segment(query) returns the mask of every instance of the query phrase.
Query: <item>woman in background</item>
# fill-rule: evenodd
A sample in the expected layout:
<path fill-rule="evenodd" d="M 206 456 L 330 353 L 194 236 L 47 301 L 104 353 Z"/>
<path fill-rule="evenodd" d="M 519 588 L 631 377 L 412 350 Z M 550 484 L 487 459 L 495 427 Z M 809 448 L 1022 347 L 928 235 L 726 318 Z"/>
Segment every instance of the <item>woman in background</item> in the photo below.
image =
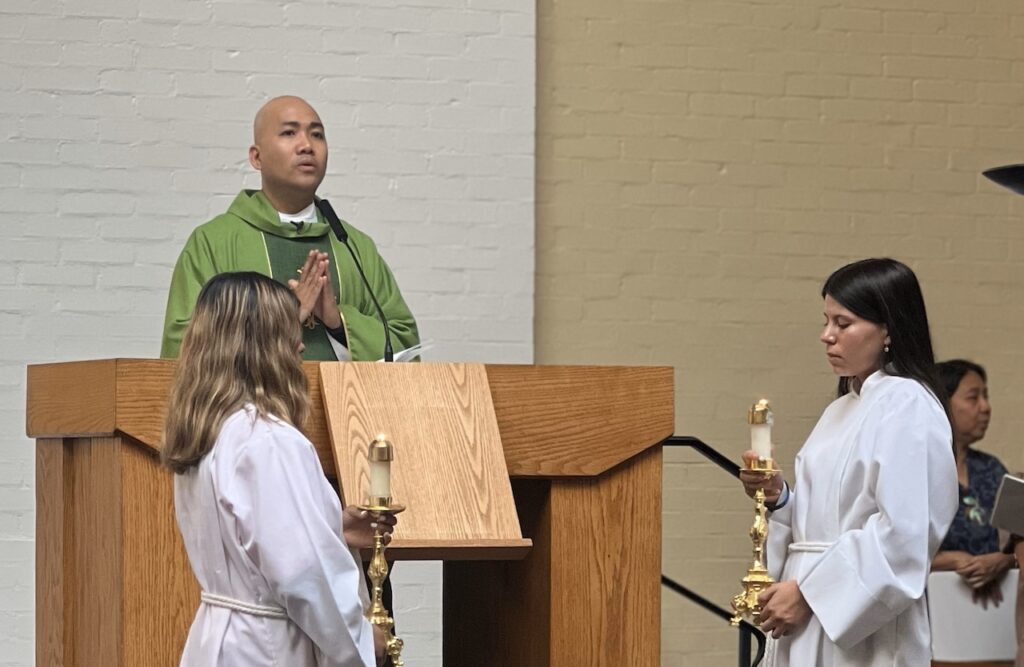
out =
<path fill-rule="evenodd" d="M 740 476 L 749 495 L 763 486 L 772 511 L 767 560 L 777 582 L 762 593 L 761 629 L 770 634 L 768 664 L 777 667 L 878 667 L 927 667 L 931 654 L 929 625 L 924 595 L 929 566 L 955 513 L 956 471 L 951 449 L 951 433 L 937 380 L 925 306 L 917 278 L 906 265 L 890 259 L 867 259 L 844 266 L 830 276 L 823 287 L 825 325 L 820 338 L 833 371 L 839 376 L 838 398 L 828 406 L 796 458 L 794 483 L 791 489 L 780 474 L 765 478 L 747 471 Z M 743 455 L 748 461 L 756 455 L 750 450 Z"/>
<path fill-rule="evenodd" d="M 338 498 L 325 477 L 312 443 L 298 430 L 309 412 L 306 381 L 299 362 L 302 345 L 299 305 L 293 293 L 273 280 L 253 272 L 216 275 L 203 287 L 183 342 L 169 404 L 162 461 L 174 472 L 175 510 L 191 565 L 202 590 L 201 604 L 190 630 L 180 665 L 192 667 L 290 666 L 373 667 L 383 659 L 382 637 L 365 619 L 366 591 L 355 548 L 372 545 L 372 521 L 382 521 L 390 533 L 393 522 L 348 508 L 343 513 Z"/>
<path fill-rule="evenodd" d="M 1014 556 L 1001 551 L 998 531 L 989 522 L 999 486 L 1007 470 L 995 456 L 971 448 L 985 436 L 991 417 L 991 406 L 989 402 L 986 371 L 982 366 L 966 360 L 957 359 L 937 364 L 940 378 L 950 396 L 950 414 L 953 433 L 953 448 L 957 466 L 959 489 L 959 509 L 932 565 L 934 570 L 954 570 L 973 591 L 975 601 L 986 607 L 989 601 L 997 605 L 1003 601 L 999 583 L 1015 562 Z"/>

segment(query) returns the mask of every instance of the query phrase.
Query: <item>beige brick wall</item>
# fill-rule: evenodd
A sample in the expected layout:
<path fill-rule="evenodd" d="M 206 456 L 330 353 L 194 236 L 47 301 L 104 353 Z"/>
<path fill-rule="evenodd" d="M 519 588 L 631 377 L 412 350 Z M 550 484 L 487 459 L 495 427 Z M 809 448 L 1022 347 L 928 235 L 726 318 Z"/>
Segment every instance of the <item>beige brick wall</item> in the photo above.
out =
<path fill-rule="evenodd" d="M 888 254 L 908 262 L 923 281 L 939 356 L 967 356 L 989 366 L 996 418 L 984 446 L 1013 468 L 1024 469 L 1024 451 L 1014 433 L 1024 430 L 1024 260 L 1024 201 L 980 178 L 981 168 L 1024 159 L 1024 5 L 1018 0 L 735 0 L 671 0 L 665 1 L 561 0 L 538 5 L 537 289 L 536 360 L 541 363 L 667 364 L 677 368 L 677 433 L 698 435 L 734 457 L 746 446 L 746 406 L 762 395 L 775 401 L 779 458 L 787 466 L 835 388 L 817 339 L 821 319 L 820 284 L 830 271 L 851 259 Z M 664 571 L 725 605 L 734 591 L 748 546 L 749 506 L 730 479 L 686 452 L 666 453 Z M 702 667 L 735 665 L 735 634 L 692 606 L 667 594 L 663 603 L 664 665 Z"/>

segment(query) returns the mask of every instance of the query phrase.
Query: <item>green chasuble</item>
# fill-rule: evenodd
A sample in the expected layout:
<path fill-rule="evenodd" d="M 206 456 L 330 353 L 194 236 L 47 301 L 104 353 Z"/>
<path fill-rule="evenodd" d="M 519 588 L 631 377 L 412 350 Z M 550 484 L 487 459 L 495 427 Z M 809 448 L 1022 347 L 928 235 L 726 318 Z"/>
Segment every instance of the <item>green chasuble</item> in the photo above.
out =
<path fill-rule="evenodd" d="M 260 191 L 242 190 L 225 213 L 195 229 L 182 250 L 173 273 L 166 311 L 161 357 L 173 358 L 178 356 L 181 340 L 189 321 L 200 290 L 207 280 L 222 272 L 254 271 L 274 278 L 284 284 L 297 274 L 310 250 L 316 247 L 330 255 L 329 275 L 337 298 L 351 357 L 357 361 L 374 361 L 383 357 L 384 343 L 383 326 L 350 254 L 335 237 L 319 213 L 317 222 L 305 224 L 299 232 L 294 226 L 281 224 L 279 214 Z M 387 318 L 395 353 L 419 342 L 416 323 L 398 288 L 392 273 L 369 237 L 346 222 L 350 243 L 361 264 Z M 318 321 L 314 329 L 304 328 L 305 360 L 333 360 L 335 356 L 324 327 Z"/>

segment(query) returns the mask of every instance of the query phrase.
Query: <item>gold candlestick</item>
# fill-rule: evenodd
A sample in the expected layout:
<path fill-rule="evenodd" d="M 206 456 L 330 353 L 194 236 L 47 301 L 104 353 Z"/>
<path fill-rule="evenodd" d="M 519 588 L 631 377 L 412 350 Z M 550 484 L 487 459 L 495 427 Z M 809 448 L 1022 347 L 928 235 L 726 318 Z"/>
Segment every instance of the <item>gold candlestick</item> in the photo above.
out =
<path fill-rule="evenodd" d="M 744 590 L 733 598 L 732 604 L 735 614 L 731 620 L 732 626 L 737 626 L 744 617 L 750 617 L 755 626 L 760 624 L 761 605 L 758 599 L 760 593 L 776 581 L 767 572 L 763 558 L 764 547 L 768 533 L 768 526 L 766 515 L 765 495 L 762 488 L 755 493 L 755 518 L 749 533 L 754 546 L 753 551 L 754 559 L 752 564 L 748 569 L 747 574 L 741 581 Z"/>
<path fill-rule="evenodd" d="M 374 550 L 367 571 L 372 586 L 371 597 L 371 607 L 367 615 L 369 621 L 382 630 L 385 636 L 385 652 L 390 657 L 394 667 L 404 667 L 404 663 L 400 658 L 405 642 L 393 634 L 394 620 L 390 615 L 382 600 L 383 584 L 389 573 L 389 567 L 384 554 L 386 549 L 383 530 L 378 526 L 374 533 Z M 363 505 L 358 505 L 359 509 L 380 515 L 395 515 L 405 510 L 405 506 L 393 503 L 391 496 L 373 495 L 381 490 L 382 482 L 390 495 L 390 482 L 388 469 L 388 480 L 377 479 Z M 394 459 L 394 447 L 383 435 L 379 435 L 369 446 L 368 453 L 371 469 L 383 463 L 390 464 Z"/>
<path fill-rule="evenodd" d="M 758 599 L 759 594 L 776 581 L 768 574 L 764 561 L 764 549 L 768 534 L 768 524 L 764 488 L 757 489 L 755 496 L 755 514 L 754 521 L 749 530 L 749 535 L 753 544 L 753 562 L 742 581 L 743 591 L 732 598 L 732 604 L 735 614 L 731 620 L 732 626 L 737 626 L 746 617 L 750 617 L 755 626 L 760 624 L 761 605 Z M 752 434 L 757 429 L 770 428 L 773 418 L 768 402 L 763 399 L 750 408 L 748 415 L 748 422 L 752 428 Z M 747 470 L 761 474 L 765 482 L 777 473 L 772 458 L 759 451 L 759 456 L 748 464 Z M 764 434 L 759 434 L 757 438 L 762 438 Z"/>

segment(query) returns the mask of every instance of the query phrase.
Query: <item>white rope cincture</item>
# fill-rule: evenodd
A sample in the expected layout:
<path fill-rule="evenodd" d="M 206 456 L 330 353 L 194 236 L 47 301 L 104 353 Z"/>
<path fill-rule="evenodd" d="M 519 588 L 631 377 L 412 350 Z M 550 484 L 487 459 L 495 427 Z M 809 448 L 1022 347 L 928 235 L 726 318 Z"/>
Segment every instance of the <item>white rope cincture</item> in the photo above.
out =
<path fill-rule="evenodd" d="M 285 609 L 279 606 L 273 605 L 263 605 L 245 602 L 225 596 L 202 591 L 201 594 L 201 602 L 213 606 L 225 608 L 255 616 L 261 617 L 281 619 L 287 619 L 288 617 Z"/>
<path fill-rule="evenodd" d="M 795 542 L 788 545 L 788 553 L 823 553 L 835 543 L 833 542 Z"/>

